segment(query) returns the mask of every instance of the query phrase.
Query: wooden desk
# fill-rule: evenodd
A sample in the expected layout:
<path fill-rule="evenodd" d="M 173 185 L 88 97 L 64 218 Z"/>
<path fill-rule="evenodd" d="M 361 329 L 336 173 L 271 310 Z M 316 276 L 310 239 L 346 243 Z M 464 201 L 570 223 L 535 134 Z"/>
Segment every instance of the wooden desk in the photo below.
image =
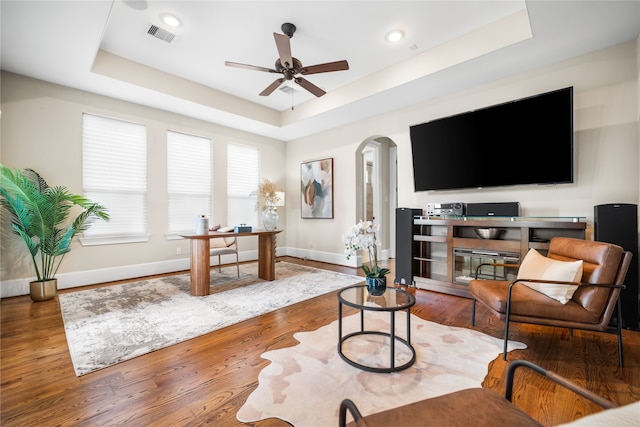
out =
<path fill-rule="evenodd" d="M 276 234 L 283 230 L 265 231 L 267 230 L 256 230 L 249 232 L 211 232 L 205 235 L 188 234 L 180 236 L 191 240 L 190 277 L 190 286 L 191 294 L 195 296 L 205 296 L 210 294 L 210 239 L 215 238 L 253 236 L 258 236 L 259 241 L 258 250 L 258 273 L 259 277 L 265 280 L 271 281 L 275 279 Z"/>

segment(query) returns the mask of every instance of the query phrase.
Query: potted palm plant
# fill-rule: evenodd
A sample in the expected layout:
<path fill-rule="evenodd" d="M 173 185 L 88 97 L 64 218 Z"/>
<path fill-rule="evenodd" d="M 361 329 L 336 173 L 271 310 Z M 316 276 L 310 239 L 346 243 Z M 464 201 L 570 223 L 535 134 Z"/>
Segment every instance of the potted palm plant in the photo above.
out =
<path fill-rule="evenodd" d="M 0 164 L 0 203 L 9 214 L 11 231 L 22 238 L 32 259 L 36 277 L 35 281 L 30 282 L 30 296 L 33 301 L 42 301 L 54 298 L 57 293 L 57 284 L 56 273 L 66 253 L 70 251 L 73 238 L 79 233 L 85 231 L 95 219 L 109 220 L 106 208 L 81 196 L 72 194 L 63 186 L 50 187 L 38 173 L 30 169 L 22 171 L 14 170 Z"/>

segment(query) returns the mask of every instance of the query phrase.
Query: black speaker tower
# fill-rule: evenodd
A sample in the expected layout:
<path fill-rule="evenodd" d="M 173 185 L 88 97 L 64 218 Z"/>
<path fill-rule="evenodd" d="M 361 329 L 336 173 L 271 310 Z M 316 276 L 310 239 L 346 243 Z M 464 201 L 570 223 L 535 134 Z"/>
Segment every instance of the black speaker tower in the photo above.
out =
<path fill-rule="evenodd" d="M 396 273 L 395 284 L 401 284 L 413 286 L 413 278 L 418 268 L 418 261 L 414 259 L 414 254 L 417 253 L 418 243 L 412 238 L 416 234 L 419 227 L 414 225 L 414 217 L 422 215 L 422 209 L 402 208 L 396 208 L 396 261 L 395 265 Z"/>
<path fill-rule="evenodd" d="M 594 240 L 616 244 L 631 252 L 633 256 L 624 282 L 626 287 L 621 291 L 622 321 L 622 326 L 628 329 L 639 330 L 640 319 L 639 312 L 639 298 L 638 267 L 639 263 L 638 252 L 638 218 L 637 205 L 633 204 L 615 203 L 594 206 Z"/>

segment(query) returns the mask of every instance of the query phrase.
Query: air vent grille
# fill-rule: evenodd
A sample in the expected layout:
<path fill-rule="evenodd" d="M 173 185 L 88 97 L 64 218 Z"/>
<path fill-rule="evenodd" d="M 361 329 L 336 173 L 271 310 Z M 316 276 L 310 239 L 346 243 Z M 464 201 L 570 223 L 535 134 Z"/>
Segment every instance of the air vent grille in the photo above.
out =
<path fill-rule="evenodd" d="M 147 32 L 148 34 L 153 36 L 168 43 L 172 43 L 170 42 L 175 38 L 175 34 L 172 33 L 164 29 L 152 24 L 149 28 Z"/>
<path fill-rule="evenodd" d="M 298 91 L 291 86 L 289 85 L 284 85 L 282 86 L 278 89 L 286 94 L 290 94 L 295 92 Z"/>

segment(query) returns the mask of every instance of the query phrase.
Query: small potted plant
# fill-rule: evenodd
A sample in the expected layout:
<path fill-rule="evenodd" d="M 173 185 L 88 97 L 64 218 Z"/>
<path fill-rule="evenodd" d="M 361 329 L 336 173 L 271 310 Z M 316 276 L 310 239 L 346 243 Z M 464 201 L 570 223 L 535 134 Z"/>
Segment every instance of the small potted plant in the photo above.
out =
<path fill-rule="evenodd" d="M 66 253 L 70 251 L 73 238 L 87 229 L 95 219 L 109 220 L 106 208 L 81 196 L 72 194 L 63 186 L 50 187 L 38 173 L 30 169 L 22 171 L 14 170 L 0 164 L 0 203 L 9 214 L 11 231 L 22 238 L 32 259 L 36 277 L 35 281 L 30 282 L 30 296 L 33 301 L 42 301 L 54 298 L 57 293 L 57 284 L 56 273 Z M 71 219 L 72 209 L 75 216 Z"/>
<path fill-rule="evenodd" d="M 342 236 L 345 247 L 345 253 L 347 260 L 361 250 L 368 250 L 369 261 L 364 263 L 361 267 L 365 274 L 367 287 L 371 294 L 377 296 L 382 295 L 386 289 L 386 276 L 391 270 L 378 266 L 377 249 L 377 243 L 376 234 L 379 226 L 371 221 L 361 221 L 354 225 Z"/>

